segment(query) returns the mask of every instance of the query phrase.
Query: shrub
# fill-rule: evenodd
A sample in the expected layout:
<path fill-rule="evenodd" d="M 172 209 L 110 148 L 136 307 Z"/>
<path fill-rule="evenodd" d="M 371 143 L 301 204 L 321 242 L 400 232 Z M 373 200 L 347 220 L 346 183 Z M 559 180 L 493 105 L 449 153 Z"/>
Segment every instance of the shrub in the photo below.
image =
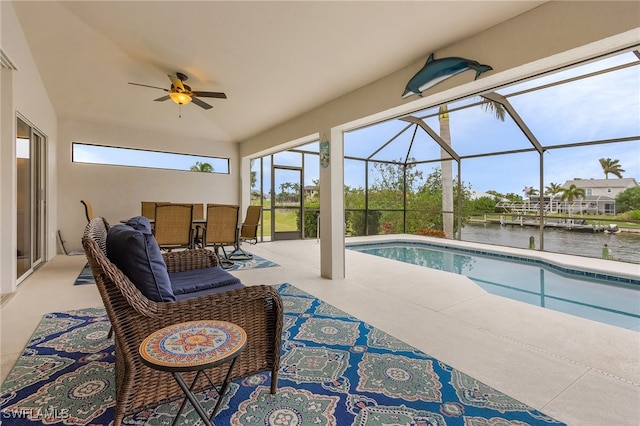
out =
<path fill-rule="evenodd" d="M 382 233 L 385 234 L 394 234 L 395 232 L 395 224 L 391 222 L 383 222 L 382 227 Z"/>
<path fill-rule="evenodd" d="M 616 209 L 618 213 L 621 213 L 629 211 L 636 210 L 640 207 L 640 186 L 634 186 L 636 187 L 629 188 L 622 192 L 617 195 L 615 200 L 616 202 Z"/>
<path fill-rule="evenodd" d="M 317 211 L 304 211 L 304 234 L 305 238 L 315 238 L 317 234 L 317 227 L 319 212 Z M 299 218 L 296 219 L 299 221 Z"/>
<path fill-rule="evenodd" d="M 421 228 L 415 231 L 415 235 L 420 235 L 439 238 L 446 238 L 445 232 L 443 230 L 428 228 Z"/>

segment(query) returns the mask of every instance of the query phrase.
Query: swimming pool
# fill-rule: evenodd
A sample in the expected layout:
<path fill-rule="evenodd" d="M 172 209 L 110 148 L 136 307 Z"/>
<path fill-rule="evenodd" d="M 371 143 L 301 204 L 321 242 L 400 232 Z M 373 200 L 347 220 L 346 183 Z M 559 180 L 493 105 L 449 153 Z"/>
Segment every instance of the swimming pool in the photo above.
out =
<path fill-rule="evenodd" d="M 346 244 L 348 249 L 422 266 L 467 276 L 489 293 L 608 324 L 624 328 L 640 331 L 640 279 L 577 270 L 564 267 L 545 261 L 513 255 L 508 255 L 481 250 L 444 247 L 429 243 L 410 241 L 392 241 L 379 243 Z"/>

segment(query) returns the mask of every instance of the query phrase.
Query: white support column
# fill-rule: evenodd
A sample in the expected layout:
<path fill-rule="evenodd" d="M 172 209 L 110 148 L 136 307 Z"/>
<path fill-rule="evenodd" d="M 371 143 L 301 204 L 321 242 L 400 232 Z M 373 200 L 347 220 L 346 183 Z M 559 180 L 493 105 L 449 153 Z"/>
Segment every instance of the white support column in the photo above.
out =
<path fill-rule="evenodd" d="M 240 159 L 240 168 L 239 172 L 240 180 L 240 216 L 239 220 L 241 224 L 244 219 L 244 216 L 247 208 L 250 204 L 251 200 L 251 162 L 249 157 L 245 157 Z"/>
<path fill-rule="evenodd" d="M 343 133 L 337 129 L 329 132 L 321 132 L 320 143 L 320 155 L 321 159 L 320 176 L 320 233 L 321 255 L 321 276 L 330 279 L 343 279 L 345 275 L 344 211 L 344 182 L 343 141 Z M 326 142 L 329 142 L 328 159 L 323 159 L 323 148 L 326 148 Z M 325 168 L 323 161 L 328 161 Z M 329 140 L 326 135 L 330 135 Z"/>

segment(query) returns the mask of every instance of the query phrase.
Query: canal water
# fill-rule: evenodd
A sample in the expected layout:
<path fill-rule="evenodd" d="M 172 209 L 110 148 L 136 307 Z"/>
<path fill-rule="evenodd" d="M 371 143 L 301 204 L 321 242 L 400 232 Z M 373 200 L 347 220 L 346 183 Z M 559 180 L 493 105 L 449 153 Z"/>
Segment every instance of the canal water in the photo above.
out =
<path fill-rule="evenodd" d="M 629 233 L 623 232 L 616 234 L 571 231 L 562 229 L 549 228 L 544 231 L 544 251 L 591 257 L 601 258 L 603 246 L 607 245 L 614 260 L 632 263 L 640 264 L 640 233 Z M 489 224 L 468 224 L 462 230 L 462 240 L 466 241 L 529 249 L 530 237 L 534 237 L 536 250 L 540 247 L 539 229 L 535 227 L 505 226 Z"/>

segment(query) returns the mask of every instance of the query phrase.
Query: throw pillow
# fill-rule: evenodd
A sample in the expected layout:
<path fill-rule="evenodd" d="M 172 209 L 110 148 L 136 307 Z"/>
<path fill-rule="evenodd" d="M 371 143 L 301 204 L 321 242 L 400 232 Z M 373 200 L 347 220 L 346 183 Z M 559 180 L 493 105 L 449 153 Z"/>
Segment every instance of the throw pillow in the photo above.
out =
<path fill-rule="evenodd" d="M 142 216 L 132 218 L 125 224 L 118 224 L 110 228 L 107 237 L 107 257 L 132 281 L 145 297 L 156 302 L 176 301 L 175 295 L 172 290 L 167 268 L 155 238 L 151 232 L 151 228 L 148 219 Z"/>

